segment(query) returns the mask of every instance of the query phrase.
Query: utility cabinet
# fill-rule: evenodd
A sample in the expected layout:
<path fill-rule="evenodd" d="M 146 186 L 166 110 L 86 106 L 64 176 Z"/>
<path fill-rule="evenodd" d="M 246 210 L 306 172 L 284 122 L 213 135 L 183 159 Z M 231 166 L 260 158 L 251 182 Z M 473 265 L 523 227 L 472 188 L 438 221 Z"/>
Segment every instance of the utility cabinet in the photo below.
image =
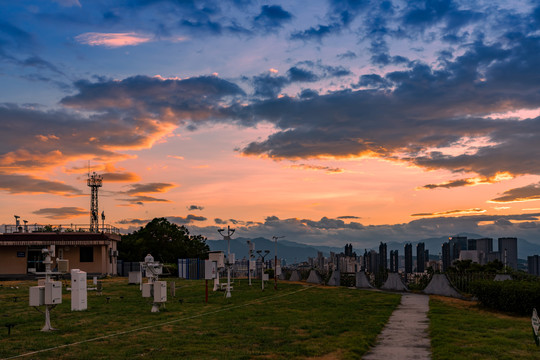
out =
<path fill-rule="evenodd" d="M 45 287 L 43 286 L 32 286 L 34 287 L 30 287 L 29 298 L 29 306 L 40 306 L 45 304 Z"/>
<path fill-rule="evenodd" d="M 62 301 L 62 283 L 59 281 L 53 281 L 51 282 L 46 282 L 45 285 L 45 290 L 44 294 L 45 296 L 44 301 L 45 305 L 51 305 L 60 304 Z"/>
<path fill-rule="evenodd" d="M 71 269 L 71 311 L 81 311 L 87 309 L 87 273 L 78 269 Z"/>
<path fill-rule="evenodd" d="M 154 302 L 159 303 L 166 302 L 167 300 L 167 282 L 165 281 L 155 281 L 153 285 L 154 285 Z"/>
<path fill-rule="evenodd" d="M 216 278 L 217 274 L 217 261 L 205 260 L 205 279 L 208 280 Z"/>
<path fill-rule="evenodd" d="M 153 283 L 143 283 L 142 286 L 142 297 L 152 297 Z"/>

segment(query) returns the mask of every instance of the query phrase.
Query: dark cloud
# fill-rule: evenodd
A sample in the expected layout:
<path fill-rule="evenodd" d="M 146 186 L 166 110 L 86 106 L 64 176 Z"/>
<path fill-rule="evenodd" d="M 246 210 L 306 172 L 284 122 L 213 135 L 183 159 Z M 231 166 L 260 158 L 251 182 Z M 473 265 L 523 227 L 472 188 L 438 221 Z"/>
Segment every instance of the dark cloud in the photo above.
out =
<path fill-rule="evenodd" d="M 460 180 L 455 180 L 440 184 L 428 184 L 421 187 L 427 189 L 446 188 L 452 188 L 456 187 L 469 186 L 475 184 L 475 182 L 471 179 L 458 179 Z"/>
<path fill-rule="evenodd" d="M 523 187 L 511 189 L 504 192 L 501 196 L 491 200 L 490 202 L 501 203 L 523 201 L 540 200 L 540 183 L 535 183 Z"/>
<path fill-rule="evenodd" d="M 290 68 L 287 72 L 287 77 L 288 75 L 289 82 L 313 82 L 319 80 L 319 78 L 312 72 L 308 70 L 302 69 L 298 67 L 295 66 Z"/>
<path fill-rule="evenodd" d="M 261 8 L 261 12 L 253 19 L 256 25 L 265 27 L 268 31 L 275 28 L 280 27 L 285 23 L 288 22 L 293 18 L 292 14 L 288 12 L 278 5 L 263 5 Z"/>
<path fill-rule="evenodd" d="M 199 210 L 201 211 L 205 208 L 202 206 L 195 205 L 191 205 L 187 207 L 189 212 L 190 211 Z"/>
<path fill-rule="evenodd" d="M 216 77 L 201 77 L 182 80 L 167 80 L 142 76 L 137 76 L 120 81 L 102 80 L 97 82 L 81 81 L 75 83 L 79 93 L 62 99 L 62 105 L 78 109 L 81 113 L 64 110 L 53 110 L 47 111 L 33 107 L 25 107 L 9 104 L 0 105 L 0 170 L 15 172 L 39 169 L 45 170 L 74 160 L 89 159 L 99 162 L 109 161 L 114 162 L 129 157 L 120 150 L 148 148 L 180 124 L 193 123 L 228 117 L 222 112 L 224 104 L 236 96 L 243 95 L 243 91 L 236 85 Z M 93 114 L 83 115 L 87 110 Z"/>
<path fill-rule="evenodd" d="M 170 183 L 147 183 L 143 184 L 133 184 L 129 186 L 132 187 L 128 190 L 121 193 L 131 195 L 138 195 L 146 193 L 162 193 L 166 192 L 172 188 L 176 187 L 177 185 Z"/>
<path fill-rule="evenodd" d="M 45 208 L 34 211 L 33 214 L 40 215 L 44 216 L 45 218 L 54 219 L 67 219 L 80 216 L 87 215 L 89 214 L 89 211 L 85 209 L 77 207 L 61 207 L 59 208 Z"/>
<path fill-rule="evenodd" d="M 137 195 L 138 196 L 133 196 L 129 198 L 120 199 L 118 200 L 126 202 L 132 205 L 144 205 L 144 203 L 153 202 L 164 202 L 168 203 L 172 202 L 170 200 L 152 197 L 151 196 Z"/>
<path fill-rule="evenodd" d="M 190 214 L 185 217 L 177 216 L 168 216 L 167 219 L 171 222 L 179 225 L 183 225 L 195 222 L 207 221 L 207 218 Z"/>
<path fill-rule="evenodd" d="M 445 237 L 465 232 L 493 238 L 509 236 L 523 238 L 533 241 L 540 236 L 540 213 L 531 214 L 497 215 L 485 215 L 481 214 L 464 216 L 457 214 L 452 216 L 420 218 L 406 223 L 390 225 L 364 225 L 354 222 L 348 224 L 338 219 L 323 217 L 319 221 L 307 219 L 281 219 L 275 216 L 269 216 L 261 223 L 243 221 L 247 225 L 239 225 L 235 227 L 237 236 L 256 238 L 257 237 L 268 237 L 268 234 L 277 233 L 284 235 L 291 241 L 296 241 L 306 244 L 320 244 L 336 246 L 342 246 L 346 243 L 353 243 L 354 246 L 370 248 L 378 245 L 380 241 L 391 242 L 417 241 L 428 238 Z M 210 238 L 215 238 L 216 226 L 208 227 L 193 227 L 193 230 Z M 217 225 L 224 225 L 220 218 Z"/>
<path fill-rule="evenodd" d="M 309 83 L 318 81 L 325 78 L 332 78 L 346 76 L 351 74 L 350 70 L 342 66 L 333 66 L 325 65 L 320 62 L 314 63 L 310 61 L 303 61 L 288 69 L 285 76 L 279 76 L 269 72 L 253 77 L 251 81 L 255 91 L 254 95 L 258 97 L 269 98 L 276 98 L 286 86 L 295 83 Z M 312 90 L 307 89 L 310 95 L 317 93 Z"/>
<path fill-rule="evenodd" d="M 356 53 L 352 51 L 348 50 L 347 52 L 340 54 L 337 55 L 338 59 L 344 60 L 347 59 L 356 59 L 357 57 Z"/>
<path fill-rule="evenodd" d="M 421 62 L 412 63 L 410 69 L 388 73 L 384 76 L 373 74 L 362 77 L 359 85 L 376 87 L 376 89 L 346 90 L 309 98 L 295 98 L 285 97 L 263 101 L 242 109 L 238 116 L 252 121 L 271 121 L 280 130 L 264 140 L 250 143 L 241 151 L 248 155 L 264 154 L 275 159 L 306 159 L 324 156 L 347 157 L 368 154 L 392 160 L 405 161 L 429 169 L 446 169 L 456 172 L 475 173 L 489 180 L 497 174 L 507 172 L 514 175 L 529 174 L 540 174 L 540 161 L 535 154 L 540 140 L 540 118 L 527 119 L 520 121 L 510 118 L 486 118 L 488 114 L 526 108 L 534 109 L 540 105 L 540 79 L 536 70 L 540 65 L 540 42 L 538 38 L 521 36 L 510 44 L 486 44 L 479 42 L 470 45 L 466 52 L 435 70 Z M 466 139 L 486 139 L 490 144 L 476 144 L 470 140 L 466 151 L 456 154 L 443 153 L 437 149 L 453 147 Z"/>
<path fill-rule="evenodd" d="M 219 116 L 219 112 L 216 108 L 216 103 L 226 98 L 245 94 L 239 87 L 232 83 L 214 76 L 206 76 L 190 78 L 181 80 L 142 76 L 133 76 L 117 82 L 112 80 L 92 83 L 83 79 L 74 84 L 80 93 L 73 96 L 66 97 L 60 102 L 66 106 L 85 110 L 108 111 L 115 111 L 122 110 L 126 112 L 131 108 L 137 107 L 142 108 L 144 112 L 166 121 L 172 119 L 166 115 L 166 111 L 172 111 L 176 117 L 175 121 L 180 122 L 190 119 L 196 119 L 200 117 Z"/>
<path fill-rule="evenodd" d="M 148 202 L 171 202 L 170 200 L 158 198 L 146 195 L 148 193 L 163 193 L 168 191 L 172 188 L 176 187 L 177 185 L 170 183 L 148 183 L 144 184 L 131 184 L 129 189 L 118 193 L 131 196 L 129 198 L 119 199 L 134 205 L 143 205 Z"/>
<path fill-rule="evenodd" d="M 130 172 L 119 172 L 111 173 L 107 172 L 101 174 L 105 182 L 130 182 L 137 181 L 140 179 L 138 175 L 134 173 Z"/>
<path fill-rule="evenodd" d="M 150 220 L 152 219 L 124 219 L 117 221 L 118 224 L 125 225 L 144 225 L 152 221 Z"/>
<path fill-rule="evenodd" d="M 294 32 L 290 35 L 292 40 L 301 40 L 306 41 L 315 40 L 320 42 L 325 37 L 334 33 L 338 32 L 342 28 L 340 24 L 335 23 L 330 25 L 319 25 L 305 30 Z"/>
<path fill-rule="evenodd" d="M 319 165 L 299 164 L 294 164 L 289 166 L 292 168 L 307 170 L 311 170 L 324 171 L 327 173 L 331 173 L 331 174 L 344 172 L 344 170 L 345 169 L 326 166 Z"/>
<path fill-rule="evenodd" d="M 45 194 L 45 193 L 58 195 L 71 196 L 84 194 L 81 190 L 69 185 L 56 181 L 52 181 L 27 175 L 8 174 L 0 172 L 0 190 L 6 191 L 12 194 Z"/>
<path fill-rule="evenodd" d="M 360 217 L 347 215 L 345 216 L 338 216 L 337 219 L 360 219 Z"/>

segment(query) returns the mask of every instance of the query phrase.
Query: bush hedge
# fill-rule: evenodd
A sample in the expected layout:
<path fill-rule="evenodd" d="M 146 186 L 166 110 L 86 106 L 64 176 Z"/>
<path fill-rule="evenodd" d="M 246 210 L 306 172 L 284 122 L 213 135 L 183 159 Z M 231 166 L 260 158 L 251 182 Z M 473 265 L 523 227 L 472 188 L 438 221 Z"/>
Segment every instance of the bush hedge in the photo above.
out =
<path fill-rule="evenodd" d="M 522 315 L 531 315 L 533 308 L 540 310 L 540 282 L 522 281 L 511 280 L 503 281 L 481 280 L 472 283 L 471 288 L 472 294 L 477 297 L 481 305 L 494 310 Z"/>

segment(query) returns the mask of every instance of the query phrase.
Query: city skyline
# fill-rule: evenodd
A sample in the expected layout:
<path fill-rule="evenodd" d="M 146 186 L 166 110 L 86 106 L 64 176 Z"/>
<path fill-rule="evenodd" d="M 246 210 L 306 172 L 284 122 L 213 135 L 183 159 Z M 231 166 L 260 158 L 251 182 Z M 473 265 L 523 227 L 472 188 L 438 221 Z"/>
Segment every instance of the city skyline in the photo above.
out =
<path fill-rule="evenodd" d="M 89 224 L 90 191 L 85 182 L 89 170 L 103 175 L 103 187 L 99 189 L 99 212 L 105 211 L 106 222 L 130 232 L 159 216 L 215 240 L 218 228 L 229 225 L 237 229 L 236 235 L 249 238 L 279 236 L 306 244 L 338 246 L 351 242 L 355 248 L 373 247 L 381 241 L 416 241 L 430 237 L 474 233 L 487 237 L 516 237 L 540 244 L 540 161 L 537 154 L 540 147 L 540 36 L 540 7 L 531 1 L 373 1 L 253 2 L 245 0 L 188 2 L 128 0 L 122 1 L 55 0 L 0 3 L 0 127 L 0 199 L 4 205 L 0 224 L 14 224 L 13 214 L 35 224 Z"/>

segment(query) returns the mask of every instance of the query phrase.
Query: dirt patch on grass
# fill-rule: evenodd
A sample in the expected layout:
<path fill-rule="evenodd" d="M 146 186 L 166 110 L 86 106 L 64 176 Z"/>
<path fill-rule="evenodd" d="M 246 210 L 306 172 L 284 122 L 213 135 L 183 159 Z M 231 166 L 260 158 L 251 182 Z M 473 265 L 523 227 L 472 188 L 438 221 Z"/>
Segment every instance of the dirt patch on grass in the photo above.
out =
<path fill-rule="evenodd" d="M 338 360 L 343 358 L 343 351 L 341 350 L 337 350 L 337 351 L 318 357 L 309 357 L 305 359 L 313 360 L 317 359 L 318 360 Z"/>
<path fill-rule="evenodd" d="M 490 316 L 494 316 L 501 319 L 522 319 L 527 320 L 530 319 L 526 316 L 517 316 L 509 315 L 504 313 L 491 310 L 484 309 L 479 305 L 478 301 L 470 301 L 453 298 L 436 295 L 430 295 L 430 298 L 437 300 L 454 307 L 461 309 L 472 310 L 476 312 L 485 314 Z"/>

